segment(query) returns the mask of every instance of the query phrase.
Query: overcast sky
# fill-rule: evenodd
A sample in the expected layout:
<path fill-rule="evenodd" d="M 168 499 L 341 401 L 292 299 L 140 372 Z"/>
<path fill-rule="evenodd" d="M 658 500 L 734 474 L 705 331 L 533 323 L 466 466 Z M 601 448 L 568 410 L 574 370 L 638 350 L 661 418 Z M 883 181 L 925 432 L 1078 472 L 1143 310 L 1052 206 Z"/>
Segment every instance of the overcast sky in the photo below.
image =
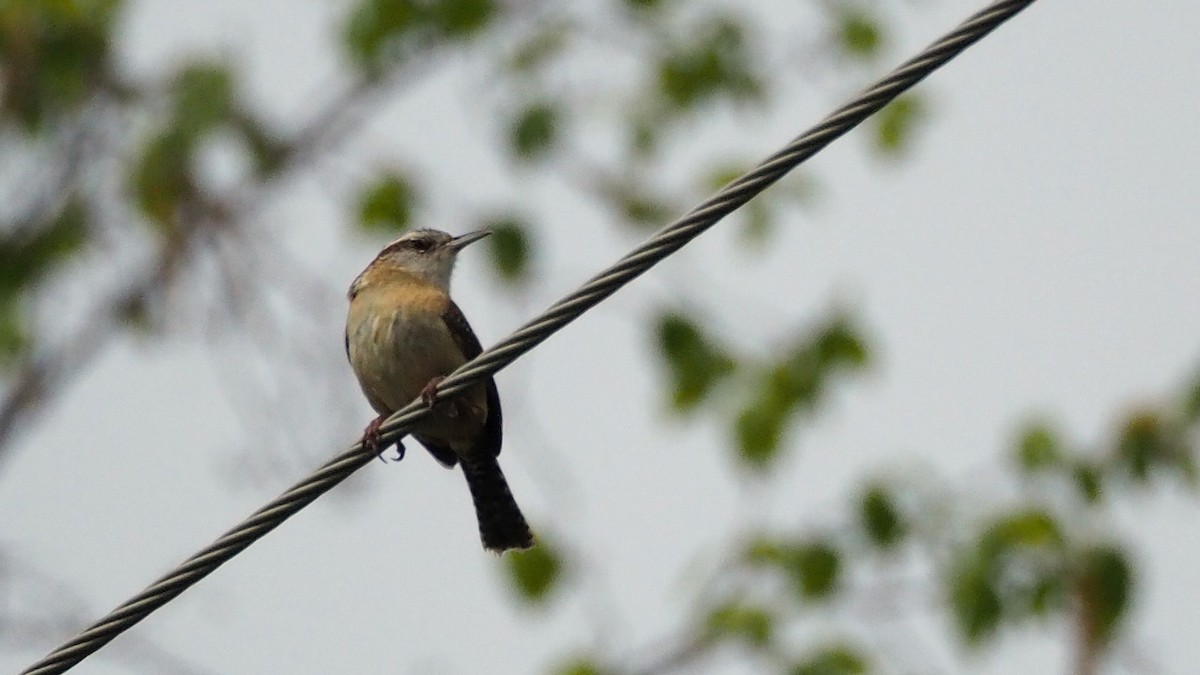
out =
<path fill-rule="evenodd" d="M 476 673 L 500 664 L 509 672 L 528 672 L 601 635 L 620 652 L 668 633 L 688 602 L 700 556 L 681 580 L 679 561 L 704 552 L 750 515 L 782 525 L 832 523 L 863 472 L 932 470 L 952 480 L 975 472 L 985 493 L 1015 428 L 1031 414 L 1048 413 L 1081 442 L 1105 438 L 1119 413 L 1176 390 L 1200 362 L 1200 188 L 1200 40 L 1200 6 L 1193 1 L 1046 0 L 1027 11 L 923 84 L 935 112 L 910 159 L 890 167 L 871 160 L 863 133 L 841 140 L 808 164 L 825 189 L 819 208 L 790 217 L 765 256 L 741 253 L 734 232 L 719 228 L 500 375 L 500 391 L 521 391 L 523 408 L 507 408 L 505 471 L 531 521 L 603 564 L 590 570 L 582 600 L 527 612 L 510 603 L 495 560 L 480 550 L 463 480 L 415 452 L 401 465 L 370 465 L 330 498 L 322 499 L 131 631 L 214 673 Z M 292 462 L 269 462 L 253 479 L 230 486 L 236 453 L 249 451 L 212 346 L 197 336 L 155 343 L 126 339 L 97 362 L 25 437 L 0 476 L 0 527 L 5 551 L 78 592 L 86 616 L 97 618 L 227 529 L 350 441 L 371 415 L 346 366 L 326 394 L 346 402 L 321 432 L 341 442 Z M 713 423 L 663 424 L 659 385 L 642 321 L 687 279 L 688 299 L 704 303 L 729 339 L 743 346 L 767 345 L 836 303 L 861 315 L 877 353 L 871 373 L 839 391 L 833 406 L 802 434 L 765 500 L 730 481 L 728 449 Z M 314 90 L 336 72 L 327 25 L 339 2 L 131 2 L 128 63 L 136 72 L 163 72 L 179 54 L 215 48 L 245 63 L 264 107 L 284 116 L 305 109 Z M 1169 494 L 1142 501 L 1113 514 L 1138 547 L 1142 577 L 1130 640 L 1163 673 L 1193 673 L 1200 612 L 1198 505 L 1193 497 Z M 535 301 L 523 306 L 493 286 L 482 251 L 463 254 L 455 293 L 486 345 L 617 257 L 637 239 L 575 204 L 552 202 L 535 185 L 525 197 L 559 223 L 543 241 L 551 260 Z M 445 180 L 469 174 L 478 194 L 507 189 L 473 147 L 487 141 L 469 104 L 473 77 L 459 73 L 428 82 L 374 114 L 349 153 L 413 153 Z M 375 252 L 378 242 L 345 236 L 344 201 L 358 177 L 339 176 L 335 157 L 262 216 L 321 275 L 334 299 Z M 720 141 L 763 156 L 814 122 L 850 91 L 830 79 L 746 130 L 731 125 Z M 1066 672 L 1068 633 L 1038 630 L 968 661 L 975 672 Z M 936 0 L 904 9 L 897 53 L 906 57 L 981 6 L 977 3 Z M 331 363 L 342 359 L 343 306 L 320 307 L 312 354 Z M 138 640 L 122 638 L 78 668 L 81 673 L 127 673 Z M 16 671 L 56 645 L 47 643 L 0 652 L 0 671 Z M 903 650 L 904 631 L 881 632 L 882 649 Z M 461 154 L 438 155 L 447 137 L 461 142 Z M 931 650 L 947 673 L 952 662 L 941 647 Z M 747 672 L 724 660 L 712 672 Z M 935 636 L 937 625 L 904 628 Z"/>

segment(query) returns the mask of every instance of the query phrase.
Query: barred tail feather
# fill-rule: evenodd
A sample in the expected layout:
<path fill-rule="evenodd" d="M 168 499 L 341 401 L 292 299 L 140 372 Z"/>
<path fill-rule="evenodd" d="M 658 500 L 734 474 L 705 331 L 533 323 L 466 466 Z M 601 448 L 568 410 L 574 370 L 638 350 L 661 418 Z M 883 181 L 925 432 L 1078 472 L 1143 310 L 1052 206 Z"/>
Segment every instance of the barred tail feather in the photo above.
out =
<path fill-rule="evenodd" d="M 509 549 L 523 549 L 533 546 L 533 536 L 510 490 L 496 458 L 488 454 L 481 453 L 476 456 L 461 457 L 461 465 L 474 502 L 482 542 L 485 549 L 499 553 Z"/>

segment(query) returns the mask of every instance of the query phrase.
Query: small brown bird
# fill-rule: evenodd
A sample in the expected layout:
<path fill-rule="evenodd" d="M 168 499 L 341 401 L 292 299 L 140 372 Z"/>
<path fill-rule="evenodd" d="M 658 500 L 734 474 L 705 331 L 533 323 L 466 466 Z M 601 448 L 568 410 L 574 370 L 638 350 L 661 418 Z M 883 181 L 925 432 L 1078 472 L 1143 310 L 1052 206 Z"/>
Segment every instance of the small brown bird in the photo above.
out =
<path fill-rule="evenodd" d="M 483 351 L 480 343 L 457 304 L 449 297 L 450 278 L 457 254 L 466 246 L 491 234 L 486 230 L 455 237 L 433 229 L 412 230 L 386 246 L 353 282 L 348 293 L 350 302 L 346 331 L 346 349 L 350 364 L 369 403 L 379 415 L 364 431 L 363 442 L 379 451 L 379 427 L 387 417 L 420 396 L 434 412 L 416 424 L 411 434 L 447 469 L 460 463 L 474 501 L 483 547 L 496 552 L 533 546 L 533 536 L 511 493 L 497 460 L 502 444 L 502 413 L 497 387 L 490 377 L 453 399 L 437 401 L 433 389 L 449 373 Z"/>

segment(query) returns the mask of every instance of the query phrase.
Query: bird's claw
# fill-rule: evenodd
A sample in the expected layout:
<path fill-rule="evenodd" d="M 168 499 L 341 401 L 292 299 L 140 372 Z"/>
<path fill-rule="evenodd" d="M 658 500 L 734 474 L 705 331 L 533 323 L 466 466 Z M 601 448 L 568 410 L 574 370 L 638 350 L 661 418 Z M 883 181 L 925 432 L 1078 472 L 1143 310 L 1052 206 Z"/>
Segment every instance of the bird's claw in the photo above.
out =
<path fill-rule="evenodd" d="M 432 408 L 438 403 L 438 395 L 437 388 L 445 378 L 444 376 L 434 376 L 422 390 L 420 395 L 423 402 L 427 407 Z"/>
<path fill-rule="evenodd" d="M 363 446 L 382 461 L 387 461 L 382 454 L 383 448 L 380 447 L 380 429 L 384 420 L 384 416 L 380 416 L 370 422 L 364 430 L 361 442 Z"/>
<path fill-rule="evenodd" d="M 386 450 L 386 446 L 381 446 L 380 431 L 385 418 L 380 416 L 367 425 L 364 431 L 361 442 L 363 446 L 378 458 L 382 462 L 387 463 L 389 460 L 384 456 L 383 451 Z M 391 461 L 400 462 L 406 455 L 406 449 L 402 442 L 398 440 L 394 444 L 398 453 Z"/>

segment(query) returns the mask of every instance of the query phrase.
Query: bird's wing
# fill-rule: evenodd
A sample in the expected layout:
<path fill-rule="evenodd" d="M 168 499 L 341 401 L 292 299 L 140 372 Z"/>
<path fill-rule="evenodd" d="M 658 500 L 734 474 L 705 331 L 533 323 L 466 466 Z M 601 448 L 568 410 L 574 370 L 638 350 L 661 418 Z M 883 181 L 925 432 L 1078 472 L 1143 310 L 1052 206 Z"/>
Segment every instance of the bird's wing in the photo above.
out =
<path fill-rule="evenodd" d="M 461 310 L 453 300 L 448 300 L 441 316 L 461 353 L 469 360 L 474 358 L 482 352 L 481 344 Z"/>
<path fill-rule="evenodd" d="M 443 311 L 441 316 L 461 353 L 469 360 L 478 356 L 482 351 L 482 346 L 461 310 L 451 299 Z M 502 414 L 498 391 L 493 379 L 489 377 L 486 381 L 486 399 L 488 412 L 480 442 L 496 456 L 500 453 L 502 442 Z"/>

